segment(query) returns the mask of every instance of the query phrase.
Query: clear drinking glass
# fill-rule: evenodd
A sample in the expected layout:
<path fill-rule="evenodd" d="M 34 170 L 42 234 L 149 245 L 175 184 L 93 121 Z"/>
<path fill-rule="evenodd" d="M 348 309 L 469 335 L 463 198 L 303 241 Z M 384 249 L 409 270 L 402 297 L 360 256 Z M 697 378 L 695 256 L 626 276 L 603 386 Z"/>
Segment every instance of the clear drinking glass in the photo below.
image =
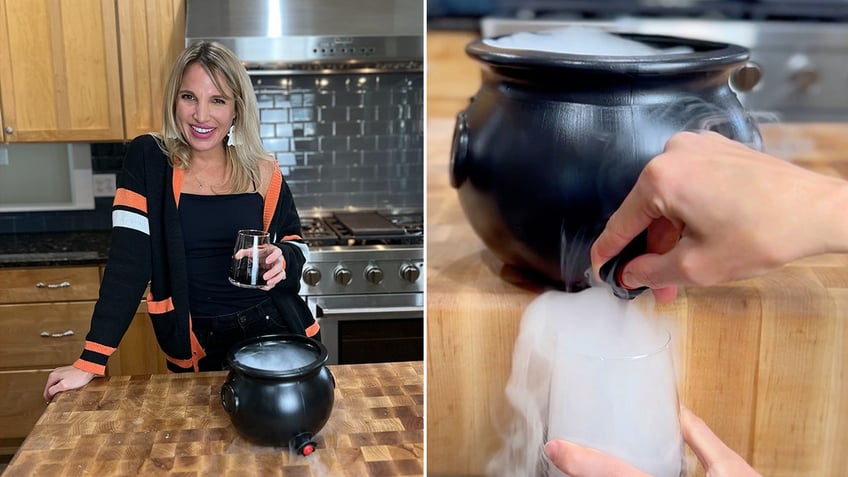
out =
<path fill-rule="evenodd" d="M 240 230 L 237 236 L 233 256 L 229 281 L 234 285 L 245 288 L 259 288 L 267 284 L 262 275 L 271 267 L 265 262 L 271 251 L 270 234 L 260 230 Z"/>
<path fill-rule="evenodd" d="M 679 420 L 679 408 L 670 333 L 663 329 L 643 343 L 628 343 L 623 347 L 601 345 L 588 341 L 578 333 L 558 333 L 554 368 L 550 389 L 547 439 L 563 439 L 608 453 L 655 477 L 679 477 L 684 475 L 684 452 Z M 550 464 L 548 476 L 561 476 L 565 475 Z M 623 342 L 630 337 L 626 336 L 615 337 Z M 612 348 L 623 353 L 606 353 Z"/>

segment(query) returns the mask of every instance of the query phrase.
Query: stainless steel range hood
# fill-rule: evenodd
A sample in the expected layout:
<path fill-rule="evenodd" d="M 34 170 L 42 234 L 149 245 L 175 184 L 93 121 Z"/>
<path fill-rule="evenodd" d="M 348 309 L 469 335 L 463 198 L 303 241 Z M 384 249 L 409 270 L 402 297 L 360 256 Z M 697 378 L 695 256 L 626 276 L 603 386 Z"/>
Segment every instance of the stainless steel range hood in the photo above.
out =
<path fill-rule="evenodd" d="M 198 40 L 216 40 L 233 50 L 250 70 L 271 72 L 328 70 L 347 71 L 371 68 L 388 69 L 421 69 L 423 64 L 424 36 L 424 9 L 422 0 L 188 0 L 186 16 L 186 45 Z"/>

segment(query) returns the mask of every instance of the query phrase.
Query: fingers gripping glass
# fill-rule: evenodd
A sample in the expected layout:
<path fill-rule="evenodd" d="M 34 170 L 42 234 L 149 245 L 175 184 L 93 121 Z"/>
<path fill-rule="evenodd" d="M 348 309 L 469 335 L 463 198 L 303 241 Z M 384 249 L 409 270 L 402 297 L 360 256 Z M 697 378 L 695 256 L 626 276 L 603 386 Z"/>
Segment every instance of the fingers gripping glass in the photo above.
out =
<path fill-rule="evenodd" d="M 232 284 L 244 288 L 260 288 L 265 286 L 266 282 L 262 275 L 269 270 L 270 265 L 266 263 L 267 257 L 272 252 L 269 234 L 260 230 L 239 230 L 234 249 L 229 280 Z"/>
<path fill-rule="evenodd" d="M 658 333 L 654 342 L 638 346 L 639 351 L 618 355 L 597 354 L 591 347 L 564 333 L 557 335 L 556 359 L 557 367 L 551 382 L 547 439 L 564 439 L 608 453 L 653 476 L 660 477 L 679 477 L 685 475 L 683 445 L 678 416 L 678 404 L 670 334 L 664 330 Z M 550 464 L 548 477 L 565 476 Z"/>

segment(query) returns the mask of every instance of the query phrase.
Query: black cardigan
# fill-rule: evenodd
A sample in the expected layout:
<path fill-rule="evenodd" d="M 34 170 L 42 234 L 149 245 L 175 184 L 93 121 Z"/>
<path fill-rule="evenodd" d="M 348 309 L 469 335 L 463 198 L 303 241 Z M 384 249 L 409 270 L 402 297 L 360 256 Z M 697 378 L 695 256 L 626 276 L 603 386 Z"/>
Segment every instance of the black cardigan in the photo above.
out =
<path fill-rule="evenodd" d="M 197 368 L 197 361 L 205 355 L 191 329 L 185 251 L 178 211 L 178 203 L 183 175 L 182 170 L 172 168 L 153 135 L 141 135 L 130 143 L 112 209 L 113 228 L 109 256 L 83 352 L 73 366 L 103 376 L 108 357 L 114 352 L 133 319 L 144 291 L 149 282 L 150 291 L 147 297 L 148 310 L 157 339 L 168 360 L 184 368 Z M 286 262 L 286 278 L 268 292 L 292 330 L 302 330 L 305 335 L 314 336 L 320 327 L 299 295 L 300 277 L 308 249 L 302 241 L 300 222 L 290 191 L 277 168 L 265 197 L 263 227 L 271 233 L 272 241 L 282 249 Z"/>

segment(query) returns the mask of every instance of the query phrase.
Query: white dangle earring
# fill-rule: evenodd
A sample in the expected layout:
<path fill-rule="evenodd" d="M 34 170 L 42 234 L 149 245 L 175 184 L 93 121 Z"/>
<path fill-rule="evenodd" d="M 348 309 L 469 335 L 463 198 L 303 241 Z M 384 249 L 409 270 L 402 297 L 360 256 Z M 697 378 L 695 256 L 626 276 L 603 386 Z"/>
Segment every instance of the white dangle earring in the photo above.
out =
<path fill-rule="evenodd" d="M 230 146 L 234 146 L 237 144 L 235 138 L 235 126 L 234 124 L 229 128 L 228 137 L 229 135 L 227 145 Z"/>
<path fill-rule="evenodd" d="M 180 134 L 176 128 L 172 129 L 168 128 L 167 134 L 167 138 L 170 139 L 175 140 L 179 140 L 180 138 Z"/>

